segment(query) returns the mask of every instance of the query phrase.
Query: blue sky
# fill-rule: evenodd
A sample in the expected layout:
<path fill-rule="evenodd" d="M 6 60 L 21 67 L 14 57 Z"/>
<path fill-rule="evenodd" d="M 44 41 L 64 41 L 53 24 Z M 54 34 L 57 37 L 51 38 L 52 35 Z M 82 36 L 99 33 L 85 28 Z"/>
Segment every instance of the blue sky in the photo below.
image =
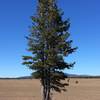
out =
<path fill-rule="evenodd" d="M 60 8 L 64 11 L 64 18 L 70 18 L 71 25 L 70 29 L 71 37 L 70 37 L 73 41 L 73 46 L 78 46 L 78 50 L 67 58 L 66 57 L 66 61 L 73 62 L 71 61 L 76 61 L 75 67 L 70 70 L 66 70 L 66 72 L 70 73 L 81 74 L 100 75 L 100 60 L 99 62 L 100 56 L 100 52 L 99 54 L 100 48 L 100 27 L 100 0 L 58 0 L 58 4 Z M 22 57 L 20 56 L 28 54 L 26 50 L 27 46 L 27 42 L 25 38 L 25 36 L 29 34 L 29 28 L 27 28 L 31 25 L 31 21 L 30 16 L 34 14 L 35 12 L 36 4 L 36 0 L 0 0 L 0 77 L 10 77 L 23 76 L 30 75 L 31 71 L 20 63 L 22 63 Z"/>

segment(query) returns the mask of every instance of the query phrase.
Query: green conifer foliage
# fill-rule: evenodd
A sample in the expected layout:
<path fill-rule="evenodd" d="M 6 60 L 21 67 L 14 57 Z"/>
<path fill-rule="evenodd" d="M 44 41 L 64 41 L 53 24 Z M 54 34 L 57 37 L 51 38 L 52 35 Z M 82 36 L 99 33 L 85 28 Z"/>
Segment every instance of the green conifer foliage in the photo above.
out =
<path fill-rule="evenodd" d="M 59 10 L 57 4 L 56 0 L 38 0 L 37 13 L 37 15 L 31 17 L 32 21 L 31 34 L 30 33 L 28 37 L 26 37 L 28 41 L 28 51 L 32 53 L 32 55 L 30 56 L 23 56 L 23 60 L 24 60 L 23 64 L 34 71 L 36 71 L 32 73 L 32 77 L 40 79 L 40 81 L 43 87 L 43 100 L 51 100 L 51 95 L 50 97 L 51 90 L 54 90 L 58 92 L 64 91 L 66 90 L 65 87 L 66 86 L 69 84 L 62 82 L 63 79 L 64 81 L 66 77 L 64 73 L 63 72 L 64 69 L 71 69 L 69 68 L 73 67 L 74 63 L 69 64 L 68 62 L 65 62 L 64 57 L 66 57 L 70 54 L 74 52 L 76 49 L 77 48 L 72 48 L 71 44 L 73 40 L 69 40 L 70 33 L 68 32 L 70 25 L 69 19 L 65 20 L 61 19 L 63 14 L 60 9 Z"/>

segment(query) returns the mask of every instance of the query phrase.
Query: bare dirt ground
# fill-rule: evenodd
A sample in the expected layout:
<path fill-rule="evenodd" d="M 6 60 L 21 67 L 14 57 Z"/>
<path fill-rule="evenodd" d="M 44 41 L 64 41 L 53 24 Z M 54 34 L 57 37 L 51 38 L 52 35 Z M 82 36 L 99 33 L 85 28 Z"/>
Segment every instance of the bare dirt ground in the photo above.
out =
<path fill-rule="evenodd" d="M 33 80 L 29 79 L 25 79 L 21 80 L 0 80 L 0 100 L 42 100 L 41 90 L 41 86 L 38 80 L 32 79 Z M 81 79 L 77 78 L 79 79 L 71 79 L 70 82 L 70 86 L 67 87 L 67 92 L 62 92 L 61 94 L 59 93 L 54 93 L 53 98 L 53 100 L 100 100 L 100 79 Z M 76 81 L 78 81 L 77 85 L 76 82 Z"/>

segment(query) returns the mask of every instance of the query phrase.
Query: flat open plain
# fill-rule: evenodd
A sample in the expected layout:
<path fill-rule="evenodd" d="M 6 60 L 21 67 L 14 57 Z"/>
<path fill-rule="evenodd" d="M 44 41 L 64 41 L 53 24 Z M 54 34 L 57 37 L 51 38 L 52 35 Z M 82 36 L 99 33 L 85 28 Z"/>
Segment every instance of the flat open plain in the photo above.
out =
<path fill-rule="evenodd" d="M 32 79 L 24 79 L 16 80 L 18 79 L 14 80 L 16 79 L 9 80 L 5 80 L 1 79 L 0 82 L 0 100 L 42 100 L 41 90 L 41 86 L 38 80 Z M 100 79 L 94 79 L 96 78 L 90 79 L 82 79 L 78 78 L 76 79 L 70 79 L 70 84 L 67 88 L 67 92 L 62 92 L 61 94 L 59 93 L 54 93 L 53 98 L 53 100 L 100 100 Z M 76 82 L 76 81 L 78 81 L 77 85 Z"/>

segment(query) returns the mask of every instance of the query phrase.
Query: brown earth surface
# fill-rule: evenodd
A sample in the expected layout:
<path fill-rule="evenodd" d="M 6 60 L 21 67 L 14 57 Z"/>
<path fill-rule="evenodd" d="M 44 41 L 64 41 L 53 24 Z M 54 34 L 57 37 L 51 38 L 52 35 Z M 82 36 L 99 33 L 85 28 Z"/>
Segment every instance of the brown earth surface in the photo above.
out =
<path fill-rule="evenodd" d="M 24 79 L 16 80 L 18 79 L 14 80 L 16 79 L 9 80 L 5 80 L 1 79 L 0 82 L 0 100 L 42 100 L 42 96 L 41 91 L 42 93 L 41 86 L 38 80 L 32 79 Z M 75 79 L 70 79 L 70 84 L 67 88 L 67 91 L 66 92 L 58 93 L 54 93 L 53 97 L 52 97 L 53 99 L 51 100 L 100 100 L 100 79 L 94 79 L 96 78 L 90 79 L 82 79 L 79 78 Z M 77 81 L 79 82 L 76 82 Z"/>

